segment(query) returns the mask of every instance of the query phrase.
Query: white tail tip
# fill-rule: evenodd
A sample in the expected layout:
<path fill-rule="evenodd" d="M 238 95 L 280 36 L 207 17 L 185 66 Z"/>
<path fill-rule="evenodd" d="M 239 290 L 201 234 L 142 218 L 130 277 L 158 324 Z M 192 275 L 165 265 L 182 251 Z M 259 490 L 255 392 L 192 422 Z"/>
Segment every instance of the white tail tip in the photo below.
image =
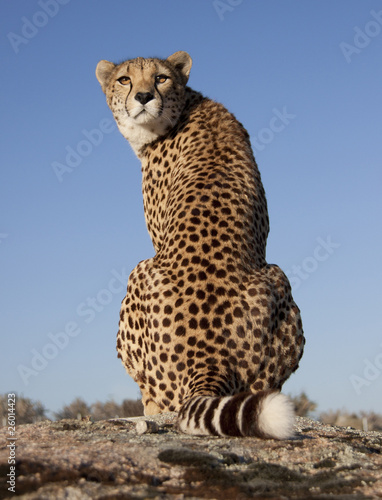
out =
<path fill-rule="evenodd" d="M 259 413 L 258 424 L 259 429 L 268 437 L 279 439 L 287 439 L 293 437 L 294 433 L 294 425 L 295 417 L 293 404 L 285 395 L 278 393 L 272 393 L 265 397 L 261 404 L 261 408 Z"/>

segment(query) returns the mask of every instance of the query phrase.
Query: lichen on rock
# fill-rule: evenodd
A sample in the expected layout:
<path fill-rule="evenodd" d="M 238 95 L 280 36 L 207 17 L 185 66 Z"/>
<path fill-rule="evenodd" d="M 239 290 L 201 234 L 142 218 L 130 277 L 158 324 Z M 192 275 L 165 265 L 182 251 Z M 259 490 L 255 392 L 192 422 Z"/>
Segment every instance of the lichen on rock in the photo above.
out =
<path fill-rule="evenodd" d="M 165 414 L 149 418 L 158 424 L 157 432 L 139 435 L 136 429 L 137 419 L 122 419 L 95 422 L 74 420 L 50 421 L 17 426 L 16 470 L 16 495 L 8 491 L 6 480 L 9 467 L 6 443 L 6 429 L 1 429 L 0 467 L 1 471 L 0 498 L 45 499 L 168 498 L 244 499 L 249 498 L 310 498 L 367 499 L 382 498 L 382 433 L 358 431 L 350 428 L 328 426 L 305 418 L 297 418 L 296 436 L 292 439 L 284 441 L 243 438 L 199 437 L 180 434 L 174 428 L 175 414 Z"/>

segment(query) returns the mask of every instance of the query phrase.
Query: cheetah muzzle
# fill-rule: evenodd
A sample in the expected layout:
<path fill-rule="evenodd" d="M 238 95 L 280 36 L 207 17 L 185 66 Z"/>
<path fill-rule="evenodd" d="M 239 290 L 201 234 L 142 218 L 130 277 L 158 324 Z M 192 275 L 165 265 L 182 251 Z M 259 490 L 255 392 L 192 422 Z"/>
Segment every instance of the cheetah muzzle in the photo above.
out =
<path fill-rule="evenodd" d="M 129 276 L 127 294 L 122 303 L 116 349 L 127 371 L 140 386 L 146 416 L 166 411 L 178 411 L 178 429 L 191 434 L 231 436 L 252 436 L 283 439 L 292 435 L 294 416 L 292 404 L 280 391 L 283 384 L 296 369 L 303 352 L 304 340 L 299 310 L 293 300 L 288 279 L 278 266 L 267 264 L 265 255 L 269 224 L 265 194 L 246 130 L 224 107 L 186 86 L 192 63 L 187 52 L 176 52 L 165 60 L 137 58 L 116 65 L 107 61 L 98 62 L 96 73 L 119 128 L 141 161 L 143 179 L 142 188 L 146 222 L 156 253 L 153 258 L 140 262 Z"/>

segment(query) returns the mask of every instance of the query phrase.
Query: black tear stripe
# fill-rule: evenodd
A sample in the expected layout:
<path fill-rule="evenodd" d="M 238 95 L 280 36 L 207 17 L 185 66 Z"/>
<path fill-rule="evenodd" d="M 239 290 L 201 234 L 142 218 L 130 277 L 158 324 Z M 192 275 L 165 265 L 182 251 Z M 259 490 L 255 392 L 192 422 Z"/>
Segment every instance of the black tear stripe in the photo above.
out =
<path fill-rule="evenodd" d="M 130 116 L 130 113 L 128 112 L 127 105 L 127 101 L 132 91 L 132 89 L 133 85 L 131 83 L 130 88 L 130 89 L 127 95 L 125 100 L 125 104 L 124 108 L 128 116 Z"/>
<path fill-rule="evenodd" d="M 162 115 L 164 108 L 164 100 L 162 95 L 158 89 L 156 84 L 154 84 L 156 90 L 160 98 L 160 102 L 159 115 L 160 116 Z"/>

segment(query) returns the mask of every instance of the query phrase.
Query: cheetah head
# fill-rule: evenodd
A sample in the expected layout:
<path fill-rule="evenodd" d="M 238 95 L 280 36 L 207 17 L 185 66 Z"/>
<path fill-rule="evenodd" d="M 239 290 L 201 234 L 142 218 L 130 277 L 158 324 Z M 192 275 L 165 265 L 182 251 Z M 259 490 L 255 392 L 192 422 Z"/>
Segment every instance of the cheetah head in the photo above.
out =
<path fill-rule="evenodd" d="M 179 51 L 165 59 L 149 59 L 139 58 L 128 60 L 118 65 L 105 60 L 99 62 L 96 69 L 96 76 L 106 96 L 107 102 L 122 134 L 130 143 L 134 151 L 139 156 L 145 146 L 168 132 L 177 122 L 185 103 L 185 88 L 192 64 L 191 57 L 185 52 Z"/>

